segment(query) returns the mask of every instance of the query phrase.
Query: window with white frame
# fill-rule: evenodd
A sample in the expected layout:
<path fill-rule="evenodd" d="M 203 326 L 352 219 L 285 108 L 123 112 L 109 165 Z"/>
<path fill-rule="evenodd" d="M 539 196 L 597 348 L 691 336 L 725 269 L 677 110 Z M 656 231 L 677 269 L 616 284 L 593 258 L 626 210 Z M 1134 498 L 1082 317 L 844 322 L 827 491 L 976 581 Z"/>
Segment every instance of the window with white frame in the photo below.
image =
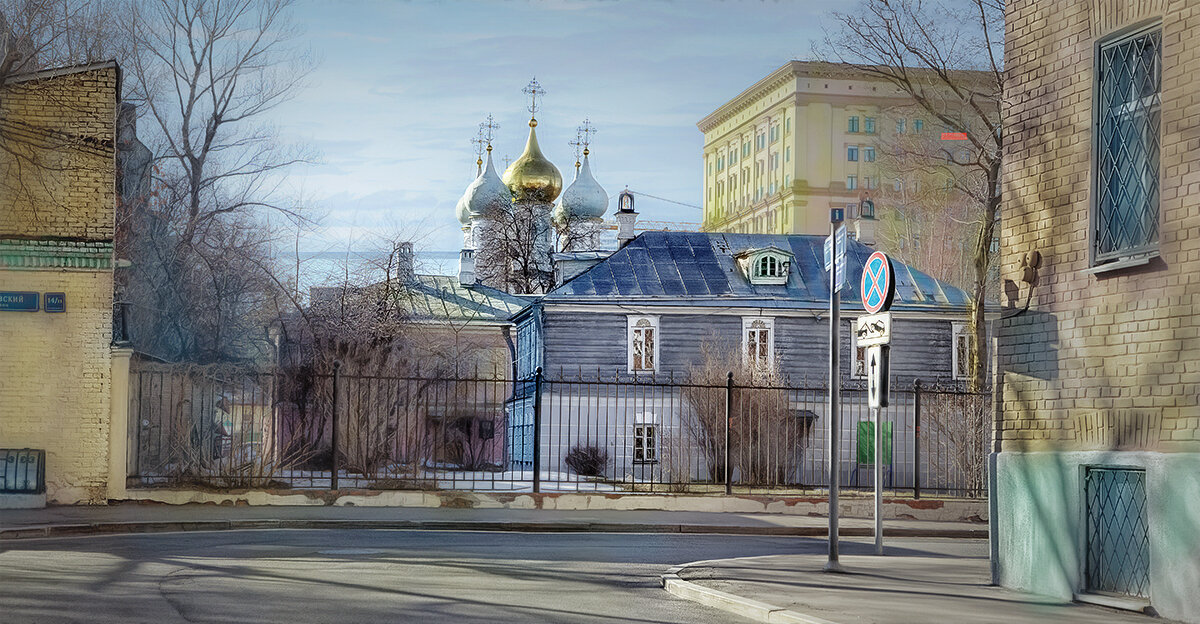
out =
<path fill-rule="evenodd" d="M 971 340 L 971 336 L 966 325 L 961 323 L 954 323 L 952 327 L 953 344 L 952 345 L 952 366 L 953 378 L 957 380 L 966 379 L 969 375 L 969 359 Z"/>
<path fill-rule="evenodd" d="M 847 190 L 854 190 L 858 188 L 857 179 L 857 175 L 848 175 L 846 179 L 846 186 Z"/>
<path fill-rule="evenodd" d="M 852 116 L 848 118 L 848 123 L 847 132 L 852 133 L 859 133 L 859 118 L 856 116 Z"/>
<path fill-rule="evenodd" d="M 744 361 L 746 365 L 759 369 L 769 369 L 773 364 L 773 331 L 774 319 L 767 317 L 744 317 L 742 321 L 743 329 L 743 345 Z"/>
<path fill-rule="evenodd" d="M 865 162 L 876 162 L 876 151 L 874 147 L 868 146 L 863 149 L 863 158 Z"/>
<path fill-rule="evenodd" d="M 875 123 L 875 117 L 864 117 L 864 130 L 866 133 L 873 134 L 876 132 Z"/>
<path fill-rule="evenodd" d="M 898 119 L 896 122 L 896 134 L 902 134 L 905 132 L 906 124 L 906 119 Z"/>
<path fill-rule="evenodd" d="M 1093 258 L 1097 263 L 1152 251 L 1159 242 L 1159 209 L 1162 25 L 1155 25 L 1102 44 L 1097 55 L 1094 133 L 1096 180 L 1093 216 Z"/>
<path fill-rule="evenodd" d="M 633 463 L 656 463 L 657 459 L 658 425 L 653 422 L 638 422 L 633 425 Z"/>
<path fill-rule="evenodd" d="M 658 334 L 659 318 L 655 316 L 628 316 L 628 368 L 630 372 L 656 372 L 659 352 L 659 338 Z"/>
<path fill-rule="evenodd" d="M 851 348 L 851 362 L 850 373 L 852 378 L 866 378 L 866 372 L 865 365 L 866 361 L 866 351 L 867 347 L 858 345 L 857 334 L 855 330 L 856 322 L 852 320 L 850 324 Z"/>
<path fill-rule="evenodd" d="M 858 161 L 858 156 L 859 148 L 856 146 L 847 146 L 847 161 L 852 162 Z"/>

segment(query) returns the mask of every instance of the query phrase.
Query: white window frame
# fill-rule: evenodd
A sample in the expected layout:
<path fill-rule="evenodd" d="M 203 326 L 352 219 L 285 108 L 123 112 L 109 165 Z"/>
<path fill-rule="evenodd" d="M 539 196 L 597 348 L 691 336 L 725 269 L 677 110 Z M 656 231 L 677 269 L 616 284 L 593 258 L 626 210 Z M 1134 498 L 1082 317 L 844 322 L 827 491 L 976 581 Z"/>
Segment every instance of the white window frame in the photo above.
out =
<path fill-rule="evenodd" d="M 627 366 L 628 372 L 636 374 L 645 373 L 653 373 L 659 371 L 661 338 L 660 325 L 660 317 L 647 315 L 628 315 L 627 320 Z M 650 368 L 635 368 L 635 342 L 639 330 L 648 329 L 652 329 L 652 359 Z M 649 325 L 638 325 L 642 321 L 647 321 Z"/>
<path fill-rule="evenodd" d="M 846 176 L 846 190 L 855 190 L 858 188 L 857 175 L 851 174 Z"/>
<path fill-rule="evenodd" d="M 856 145 L 849 145 L 846 149 L 847 162 L 858 162 L 859 158 L 859 147 Z"/>
<path fill-rule="evenodd" d="M 773 317 L 752 316 L 754 317 L 742 317 L 742 357 L 744 366 L 763 367 L 765 363 L 761 362 L 761 356 L 756 352 L 755 357 L 760 361 L 752 361 L 750 354 L 751 344 L 751 331 L 757 336 L 761 332 L 766 332 L 766 357 L 765 368 L 769 369 L 774 366 L 774 346 L 775 334 Z M 766 327 L 753 327 L 757 323 L 761 323 Z M 762 341 L 755 340 L 756 345 Z"/>
<path fill-rule="evenodd" d="M 952 323 L 952 340 L 951 344 L 952 362 L 952 377 L 956 380 L 961 380 L 969 377 L 969 364 L 970 334 L 965 323 Z M 960 339 L 967 341 L 967 355 L 968 361 L 960 361 L 959 350 L 959 343 Z"/>
<path fill-rule="evenodd" d="M 642 414 L 633 425 L 632 446 L 631 460 L 633 464 L 640 465 L 658 463 L 658 455 L 661 427 L 651 414 Z M 642 457 L 637 458 L 640 450 Z"/>

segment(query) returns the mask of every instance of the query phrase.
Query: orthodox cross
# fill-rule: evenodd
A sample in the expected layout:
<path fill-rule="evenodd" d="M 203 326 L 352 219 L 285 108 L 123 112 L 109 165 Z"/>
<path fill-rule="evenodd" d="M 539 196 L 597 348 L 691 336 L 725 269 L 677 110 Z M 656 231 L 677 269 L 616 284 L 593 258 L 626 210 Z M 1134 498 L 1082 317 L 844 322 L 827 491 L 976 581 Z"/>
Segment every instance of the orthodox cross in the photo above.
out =
<path fill-rule="evenodd" d="M 506 154 L 503 158 L 505 165 L 506 171 L 509 166 L 512 160 L 513 160 L 510 156 Z"/>
<path fill-rule="evenodd" d="M 577 133 L 581 141 L 584 155 L 588 155 L 588 147 L 590 143 L 590 136 L 595 134 L 597 131 L 595 127 L 587 117 L 584 121 L 577 129 Z"/>
<path fill-rule="evenodd" d="M 475 138 L 471 139 L 477 158 L 477 164 L 478 170 L 477 175 L 482 172 L 483 157 L 482 157 L 485 150 L 485 145 L 488 143 L 481 125 L 481 127 Z"/>
<path fill-rule="evenodd" d="M 530 96 L 531 103 L 528 107 L 532 117 L 536 117 L 537 103 L 537 99 L 543 96 L 546 92 L 537 81 L 535 77 L 523 90 L 524 93 Z"/>
<path fill-rule="evenodd" d="M 576 139 L 567 142 L 573 149 L 576 160 L 575 165 L 577 175 L 581 165 L 580 161 L 582 150 L 586 144 L 585 140 L 581 134 L 581 130 L 577 130 Z"/>
<path fill-rule="evenodd" d="M 486 122 L 480 124 L 480 134 L 482 138 L 484 138 L 488 146 L 490 146 L 494 138 L 494 132 L 501 126 L 494 121 L 493 115 L 489 114 L 487 118 Z"/>

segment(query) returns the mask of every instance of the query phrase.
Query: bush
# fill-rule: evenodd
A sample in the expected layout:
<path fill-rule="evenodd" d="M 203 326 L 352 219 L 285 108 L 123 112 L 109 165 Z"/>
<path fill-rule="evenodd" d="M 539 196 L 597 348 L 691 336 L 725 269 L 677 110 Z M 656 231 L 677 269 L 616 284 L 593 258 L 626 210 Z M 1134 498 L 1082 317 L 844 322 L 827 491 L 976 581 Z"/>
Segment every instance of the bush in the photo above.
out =
<path fill-rule="evenodd" d="M 608 464 L 608 452 L 595 446 L 577 446 L 571 448 L 565 459 L 566 464 L 580 476 L 602 476 Z"/>

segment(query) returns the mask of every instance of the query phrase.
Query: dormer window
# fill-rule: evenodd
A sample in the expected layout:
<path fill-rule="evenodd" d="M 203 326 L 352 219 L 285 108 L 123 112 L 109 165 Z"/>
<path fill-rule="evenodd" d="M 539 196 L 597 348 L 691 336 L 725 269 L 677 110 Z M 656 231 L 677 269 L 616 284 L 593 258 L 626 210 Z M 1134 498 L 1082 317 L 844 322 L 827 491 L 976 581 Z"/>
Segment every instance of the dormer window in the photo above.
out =
<path fill-rule="evenodd" d="M 787 283 L 791 261 L 791 254 L 781 249 L 771 247 L 764 249 L 757 249 L 749 250 L 737 255 L 738 263 L 748 279 L 752 284 L 783 285 Z"/>
<path fill-rule="evenodd" d="M 755 277 L 763 278 L 776 278 L 782 276 L 782 270 L 783 264 L 775 255 L 765 255 L 759 259 Z"/>

